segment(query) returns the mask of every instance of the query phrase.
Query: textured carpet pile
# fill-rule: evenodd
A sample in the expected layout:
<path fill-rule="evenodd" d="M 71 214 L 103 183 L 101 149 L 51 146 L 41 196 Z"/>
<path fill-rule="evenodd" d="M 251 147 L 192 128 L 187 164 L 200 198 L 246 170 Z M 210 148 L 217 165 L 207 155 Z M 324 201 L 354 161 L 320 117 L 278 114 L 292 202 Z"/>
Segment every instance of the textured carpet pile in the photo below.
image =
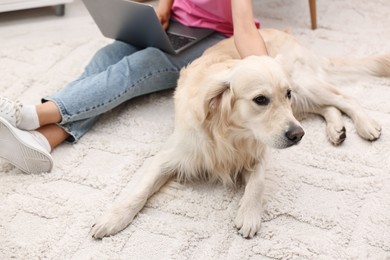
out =
<path fill-rule="evenodd" d="M 339 147 L 333 146 L 327 141 L 323 119 L 310 115 L 302 122 L 306 135 L 298 146 L 284 150 L 272 150 L 267 168 L 267 187 L 262 228 L 255 238 L 248 240 L 238 235 L 233 223 L 244 187 L 226 188 L 220 185 L 171 183 L 150 200 L 131 225 L 118 235 L 100 240 L 93 240 L 88 233 L 93 222 L 126 187 L 130 188 L 173 130 L 174 117 L 172 91 L 167 91 L 138 98 L 104 115 L 90 132 L 75 145 L 65 144 L 52 152 L 55 164 L 52 173 L 30 175 L 24 174 L 4 161 L 0 161 L 0 259 L 262 259 L 390 259 L 390 79 L 367 78 L 352 84 L 339 85 L 342 91 L 358 99 L 369 115 L 381 123 L 383 130 L 381 138 L 375 142 L 363 141 L 357 134 L 350 119 L 345 117 L 347 132 L 347 140 Z M 369 1 L 357 0 L 317 0 L 319 29 L 311 31 L 307 1 L 268 0 L 254 2 L 256 15 L 264 27 L 288 29 L 306 46 L 318 53 L 328 56 L 360 57 L 390 52 L 390 4 L 388 0 Z M 66 25 L 76 28 L 78 23 L 85 32 L 71 38 L 48 37 L 0 49 L 0 93 L 8 97 L 36 104 L 42 96 L 49 95 L 77 77 L 94 52 L 109 41 L 99 34 L 89 17 L 78 17 Z"/>

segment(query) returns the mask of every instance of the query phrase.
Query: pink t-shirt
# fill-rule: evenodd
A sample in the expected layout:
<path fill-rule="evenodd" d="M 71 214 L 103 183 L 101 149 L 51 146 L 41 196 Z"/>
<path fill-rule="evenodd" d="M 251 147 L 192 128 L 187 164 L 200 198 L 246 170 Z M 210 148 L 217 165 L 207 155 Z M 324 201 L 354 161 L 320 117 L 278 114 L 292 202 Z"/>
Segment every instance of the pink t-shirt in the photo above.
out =
<path fill-rule="evenodd" d="M 185 25 L 195 27 L 212 29 L 223 34 L 227 36 L 233 36 L 233 23 L 231 1 L 233 0 L 174 0 L 172 8 L 172 15 L 174 19 Z M 259 22 L 255 20 L 257 28 L 259 28 Z"/>

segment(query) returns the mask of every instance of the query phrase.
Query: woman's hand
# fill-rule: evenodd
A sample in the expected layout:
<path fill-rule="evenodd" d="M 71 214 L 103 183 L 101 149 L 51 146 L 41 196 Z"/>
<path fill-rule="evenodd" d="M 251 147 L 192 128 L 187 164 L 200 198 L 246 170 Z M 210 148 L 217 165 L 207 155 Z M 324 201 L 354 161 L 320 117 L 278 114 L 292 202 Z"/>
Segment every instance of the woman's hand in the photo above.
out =
<path fill-rule="evenodd" d="M 158 18 L 164 29 L 165 30 L 168 28 L 171 14 L 171 9 L 173 2 L 173 0 L 159 0 L 158 6 L 156 10 L 156 13 Z"/>

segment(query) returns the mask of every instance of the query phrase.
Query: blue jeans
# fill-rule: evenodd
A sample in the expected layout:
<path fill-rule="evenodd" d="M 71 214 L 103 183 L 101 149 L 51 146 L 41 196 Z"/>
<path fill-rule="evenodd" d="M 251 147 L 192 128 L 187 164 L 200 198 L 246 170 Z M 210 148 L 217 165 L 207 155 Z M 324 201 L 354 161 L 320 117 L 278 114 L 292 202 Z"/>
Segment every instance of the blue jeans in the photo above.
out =
<path fill-rule="evenodd" d="M 208 48 L 225 38 L 222 34 L 215 33 L 188 49 L 176 55 L 168 54 L 158 49 L 149 47 L 149 48 L 140 49 L 134 46 L 118 41 L 116 41 L 104 47 L 97 52 L 85 69 L 84 73 L 76 80 L 70 83 L 60 91 L 50 97 L 44 98 L 43 102 L 50 100 L 56 103 L 62 116 L 62 121 L 58 124 L 70 135 L 67 141 L 71 142 L 75 142 L 89 130 L 96 122 L 100 115 L 116 107 L 126 101 L 138 96 L 158 91 L 175 87 L 178 79 L 180 70 L 198 57 Z"/>

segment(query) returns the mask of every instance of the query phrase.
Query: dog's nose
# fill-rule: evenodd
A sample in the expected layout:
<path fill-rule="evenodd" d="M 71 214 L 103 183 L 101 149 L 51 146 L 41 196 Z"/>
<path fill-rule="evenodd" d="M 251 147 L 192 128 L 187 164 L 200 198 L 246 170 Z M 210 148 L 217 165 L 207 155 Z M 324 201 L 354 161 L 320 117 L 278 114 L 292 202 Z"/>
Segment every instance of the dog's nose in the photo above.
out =
<path fill-rule="evenodd" d="M 294 144 L 299 142 L 302 138 L 304 134 L 305 134 L 303 129 L 301 127 L 297 126 L 293 126 L 288 129 L 288 130 L 285 134 L 285 135 L 289 141 L 290 141 Z"/>

